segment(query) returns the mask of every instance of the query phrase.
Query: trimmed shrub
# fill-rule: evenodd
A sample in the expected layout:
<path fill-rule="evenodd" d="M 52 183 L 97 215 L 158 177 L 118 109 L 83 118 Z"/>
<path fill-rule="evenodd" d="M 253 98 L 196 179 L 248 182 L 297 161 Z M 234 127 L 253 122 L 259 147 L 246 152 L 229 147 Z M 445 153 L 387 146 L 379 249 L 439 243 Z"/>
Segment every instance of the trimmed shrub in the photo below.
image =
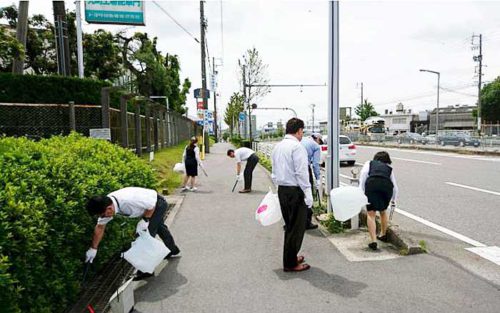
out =
<path fill-rule="evenodd" d="M 0 242 L 0 305 L 3 312 L 61 312 L 73 302 L 79 291 L 83 270 L 85 253 L 89 246 L 96 220 L 88 215 L 85 209 L 86 199 L 93 195 L 101 195 L 126 186 L 135 186 L 152 188 L 156 186 L 154 173 L 148 164 L 130 152 L 105 141 L 87 138 L 74 133 L 67 137 L 58 136 L 36 142 L 23 138 L 0 138 Z M 135 220 L 116 218 L 119 220 L 110 222 L 94 263 L 97 269 L 119 251 L 123 245 L 121 233 L 125 228 L 128 242 L 133 240 Z M 126 222 L 126 226 L 120 227 L 121 222 Z"/>

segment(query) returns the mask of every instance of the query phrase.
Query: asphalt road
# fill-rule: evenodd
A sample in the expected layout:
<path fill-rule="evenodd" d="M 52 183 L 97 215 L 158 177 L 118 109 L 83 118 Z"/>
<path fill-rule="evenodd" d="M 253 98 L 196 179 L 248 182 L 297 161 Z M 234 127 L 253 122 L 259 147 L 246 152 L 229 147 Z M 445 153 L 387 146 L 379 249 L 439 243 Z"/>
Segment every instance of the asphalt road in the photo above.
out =
<path fill-rule="evenodd" d="M 488 246 L 500 246 L 499 230 L 500 220 L 500 157 L 494 157 L 463 155 L 449 153 L 392 149 L 384 149 L 390 153 L 393 162 L 393 166 L 400 191 L 398 203 L 398 207 L 411 213 L 478 241 Z M 358 147 L 358 166 L 371 159 L 376 152 L 383 149 L 376 147 Z M 342 174 L 350 176 L 351 167 L 341 167 Z"/>

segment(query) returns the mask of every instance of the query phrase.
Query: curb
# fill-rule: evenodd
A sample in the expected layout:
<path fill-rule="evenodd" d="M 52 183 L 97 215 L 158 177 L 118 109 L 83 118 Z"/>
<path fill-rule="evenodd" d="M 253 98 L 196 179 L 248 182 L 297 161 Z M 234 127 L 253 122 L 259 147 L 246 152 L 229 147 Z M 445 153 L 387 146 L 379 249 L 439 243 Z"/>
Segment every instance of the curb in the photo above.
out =
<path fill-rule="evenodd" d="M 383 144 L 365 143 L 367 142 L 361 143 L 357 142 L 356 145 L 363 146 L 383 147 L 388 148 L 394 148 L 410 150 L 418 150 L 429 151 L 446 152 L 459 154 L 470 155 L 496 156 L 500 156 L 500 151 L 491 151 L 479 150 L 477 151 L 461 149 L 441 148 L 428 147 L 424 146 L 411 146 L 392 144 Z"/>

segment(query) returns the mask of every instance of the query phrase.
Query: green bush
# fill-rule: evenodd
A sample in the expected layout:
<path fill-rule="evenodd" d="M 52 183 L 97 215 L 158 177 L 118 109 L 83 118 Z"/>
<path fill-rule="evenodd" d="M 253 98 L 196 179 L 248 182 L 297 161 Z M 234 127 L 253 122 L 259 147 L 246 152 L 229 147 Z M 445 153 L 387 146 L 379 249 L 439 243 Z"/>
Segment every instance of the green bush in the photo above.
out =
<path fill-rule="evenodd" d="M 149 165 L 128 151 L 105 141 L 88 138 L 75 134 L 65 137 L 54 137 L 36 142 L 23 138 L 0 138 L 0 241 L 0 304 L 2 312 L 61 312 L 74 302 L 80 288 L 83 270 L 85 252 L 89 246 L 96 221 L 88 215 L 85 209 L 85 202 L 89 196 L 108 193 L 125 186 L 155 187 L 154 174 Z M 94 264 L 97 269 L 123 246 L 121 234 L 123 228 L 132 237 L 135 221 L 129 220 L 124 228 L 119 225 L 121 221 L 114 221 L 109 224 Z"/>

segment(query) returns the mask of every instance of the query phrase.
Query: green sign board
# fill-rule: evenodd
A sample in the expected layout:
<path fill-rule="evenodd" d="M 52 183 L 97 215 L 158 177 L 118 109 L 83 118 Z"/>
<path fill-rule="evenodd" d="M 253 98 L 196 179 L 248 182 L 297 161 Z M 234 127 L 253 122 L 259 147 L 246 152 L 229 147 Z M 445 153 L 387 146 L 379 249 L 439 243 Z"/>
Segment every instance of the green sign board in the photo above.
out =
<path fill-rule="evenodd" d="M 143 25 L 145 25 L 144 19 L 145 5 L 143 1 L 85 1 L 85 19 L 88 23 L 111 24 Z"/>

